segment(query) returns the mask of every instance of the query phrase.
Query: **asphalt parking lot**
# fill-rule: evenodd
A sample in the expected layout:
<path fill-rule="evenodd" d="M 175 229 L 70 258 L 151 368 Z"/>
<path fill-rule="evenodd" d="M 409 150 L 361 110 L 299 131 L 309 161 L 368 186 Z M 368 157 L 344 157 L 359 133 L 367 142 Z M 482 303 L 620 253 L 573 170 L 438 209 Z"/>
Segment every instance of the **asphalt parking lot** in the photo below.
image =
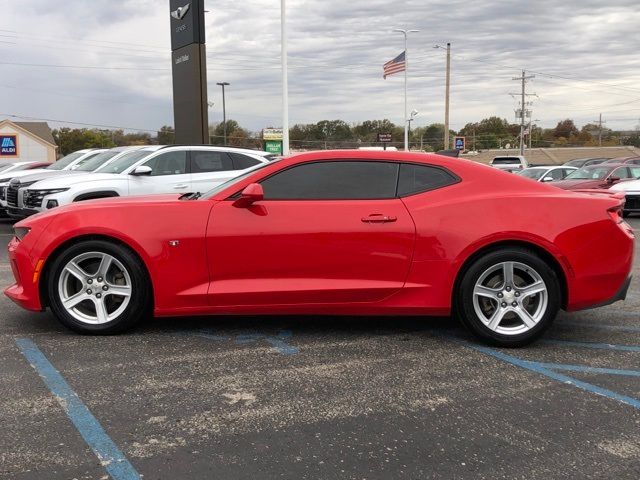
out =
<path fill-rule="evenodd" d="M 637 253 L 633 283 L 627 301 L 590 311 L 561 315 L 543 340 L 526 349 L 504 350 L 482 347 L 450 319 L 401 318 L 231 317 L 154 320 L 130 334 L 110 337 L 78 336 L 63 329 L 49 313 L 28 313 L 1 296 L 0 308 L 0 478 L 5 479 L 272 479 L 404 479 L 449 478 L 461 479 L 640 478 L 640 259 Z M 4 247 L 0 252 L 0 288 L 13 282 Z M 11 223 L 0 219 L 0 244 L 10 240 Z M 640 234 L 640 217 L 629 221 Z"/>

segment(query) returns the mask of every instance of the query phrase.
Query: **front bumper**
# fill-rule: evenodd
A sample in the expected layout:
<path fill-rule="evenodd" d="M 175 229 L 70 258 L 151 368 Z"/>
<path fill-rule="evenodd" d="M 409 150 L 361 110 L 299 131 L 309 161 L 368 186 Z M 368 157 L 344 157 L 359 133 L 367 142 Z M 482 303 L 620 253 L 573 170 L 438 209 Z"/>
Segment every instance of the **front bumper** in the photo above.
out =
<path fill-rule="evenodd" d="M 36 280 L 33 274 L 36 270 L 36 266 L 23 247 L 19 248 L 21 243 L 14 237 L 8 245 L 8 254 L 13 274 L 15 279 L 15 283 L 4 290 L 5 295 L 22 307 L 28 310 L 39 311 L 44 310 L 41 304 L 37 278 Z"/>
<path fill-rule="evenodd" d="M 24 219 L 32 215 L 39 213 L 39 211 L 30 209 L 22 208 L 17 208 L 9 206 L 7 208 L 7 212 L 8 216 L 14 219 L 19 220 Z"/>

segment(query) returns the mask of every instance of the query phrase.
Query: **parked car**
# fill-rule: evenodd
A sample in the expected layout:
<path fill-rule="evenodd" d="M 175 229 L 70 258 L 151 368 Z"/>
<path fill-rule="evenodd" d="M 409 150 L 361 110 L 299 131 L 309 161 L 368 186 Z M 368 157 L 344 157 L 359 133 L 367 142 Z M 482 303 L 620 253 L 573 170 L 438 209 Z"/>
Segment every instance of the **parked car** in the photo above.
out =
<path fill-rule="evenodd" d="M 594 158 L 580 158 L 571 160 L 562 164 L 565 166 L 571 166 L 575 167 L 580 168 L 584 166 L 599 164 L 611 159 L 607 157 L 596 157 Z"/>
<path fill-rule="evenodd" d="M 13 161 L 4 161 L 0 163 L 0 175 L 6 175 L 10 173 L 44 168 L 50 165 L 50 162 L 27 161 L 11 162 Z M 0 218 L 7 218 L 6 203 L 7 187 L 3 185 L 0 185 Z"/>
<path fill-rule="evenodd" d="M 614 158 L 607 160 L 602 163 L 612 163 L 627 164 L 631 164 L 640 165 L 640 157 L 638 156 L 629 156 L 627 157 L 620 157 Z"/>
<path fill-rule="evenodd" d="M 605 163 L 581 168 L 571 173 L 563 180 L 556 182 L 552 182 L 554 186 L 567 190 L 586 189 L 608 189 L 612 186 L 620 182 L 625 182 L 640 177 L 640 166 Z"/>
<path fill-rule="evenodd" d="M 50 162 L 28 161 L 0 161 L 0 174 L 7 173 L 12 171 L 16 171 L 29 170 L 39 168 L 44 168 L 50 165 Z"/>
<path fill-rule="evenodd" d="M 524 156 L 497 156 L 491 161 L 490 165 L 494 167 L 502 170 L 511 172 L 515 170 L 521 170 L 527 168 L 529 165 L 526 160 Z"/>
<path fill-rule="evenodd" d="M 625 193 L 624 216 L 640 213 L 640 180 L 633 180 L 626 182 L 620 183 L 611 187 L 610 190 L 617 192 Z"/>
<path fill-rule="evenodd" d="M 107 334 L 128 330 L 151 312 L 158 316 L 213 314 L 316 314 L 457 315 L 478 337 L 502 346 L 524 345 L 538 337 L 550 326 L 559 308 L 574 311 L 624 300 L 630 282 L 634 245 L 633 231 L 621 218 L 623 194 L 606 191 L 586 193 L 566 192 L 546 184 L 503 173 L 480 164 L 441 156 L 403 152 L 350 151 L 310 152 L 259 165 L 201 195 L 179 194 L 115 198 L 69 205 L 17 222 L 8 252 L 16 280 L 4 293 L 24 308 L 37 311 L 48 307 L 65 326 L 82 333 Z M 157 171 L 161 163 L 173 175 L 184 151 L 174 147 L 156 152 L 154 165 L 134 163 L 132 172 Z M 219 163 L 220 157 L 209 155 L 194 163 L 200 167 Z M 193 147 L 187 152 L 208 152 L 205 147 Z M 134 183 L 140 177 L 125 175 Z"/>
<path fill-rule="evenodd" d="M 558 181 L 563 179 L 578 168 L 575 167 L 565 166 L 541 166 L 537 167 L 530 167 L 520 171 L 515 174 L 541 182 L 545 182 Z"/>
<path fill-rule="evenodd" d="M 271 161 L 271 155 L 266 152 L 225 147 L 201 146 L 148 146 L 123 154 L 118 158 L 105 164 L 93 172 L 68 178 L 61 177 L 41 181 L 20 190 L 23 208 L 15 214 L 23 218 L 32 214 L 74 202 L 120 196 L 205 191 L 238 175 L 248 168 Z M 12 193 L 11 186 L 8 195 Z"/>
<path fill-rule="evenodd" d="M 20 219 L 26 217 L 23 213 L 24 205 L 23 193 L 25 189 L 32 185 L 45 179 L 62 176 L 68 177 L 91 172 L 118 158 L 128 152 L 138 150 L 142 146 L 125 146 L 104 150 L 95 151 L 90 155 L 84 156 L 70 164 L 68 167 L 61 170 L 44 170 L 24 176 L 12 178 L 6 190 L 6 207 L 7 215 L 15 219 Z"/>

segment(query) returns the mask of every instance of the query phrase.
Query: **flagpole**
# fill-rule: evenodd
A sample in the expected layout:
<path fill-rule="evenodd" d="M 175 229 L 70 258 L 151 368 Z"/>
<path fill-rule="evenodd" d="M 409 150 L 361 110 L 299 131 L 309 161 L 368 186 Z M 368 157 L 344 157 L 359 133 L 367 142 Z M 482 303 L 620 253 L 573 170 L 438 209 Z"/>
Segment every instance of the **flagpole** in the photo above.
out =
<path fill-rule="evenodd" d="M 404 36 L 404 54 L 405 58 L 404 81 L 404 150 L 409 152 L 409 129 L 408 108 L 407 97 L 408 75 L 408 34 L 411 33 L 418 32 L 419 30 L 394 29 L 394 32 L 401 32 Z"/>
<path fill-rule="evenodd" d="M 286 18 L 286 0 L 281 0 L 281 58 L 282 80 L 282 122 L 283 136 L 282 155 L 288 155 L 290 146 L 289 141 L 288 88 L 287 41 Z"/>

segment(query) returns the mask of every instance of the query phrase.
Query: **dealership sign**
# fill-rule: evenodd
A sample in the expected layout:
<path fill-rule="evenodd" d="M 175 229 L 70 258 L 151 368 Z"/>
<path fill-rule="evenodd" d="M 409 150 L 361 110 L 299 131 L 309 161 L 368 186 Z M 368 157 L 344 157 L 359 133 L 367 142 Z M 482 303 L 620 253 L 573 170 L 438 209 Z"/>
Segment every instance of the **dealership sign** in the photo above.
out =
<path fill-rule="evenodd" d="M 12 134 L 8 135 L 0 135 L 0 156 L 8 156 L 13 157 L 18 156 L 18 142 L 16 134 Z"/>

